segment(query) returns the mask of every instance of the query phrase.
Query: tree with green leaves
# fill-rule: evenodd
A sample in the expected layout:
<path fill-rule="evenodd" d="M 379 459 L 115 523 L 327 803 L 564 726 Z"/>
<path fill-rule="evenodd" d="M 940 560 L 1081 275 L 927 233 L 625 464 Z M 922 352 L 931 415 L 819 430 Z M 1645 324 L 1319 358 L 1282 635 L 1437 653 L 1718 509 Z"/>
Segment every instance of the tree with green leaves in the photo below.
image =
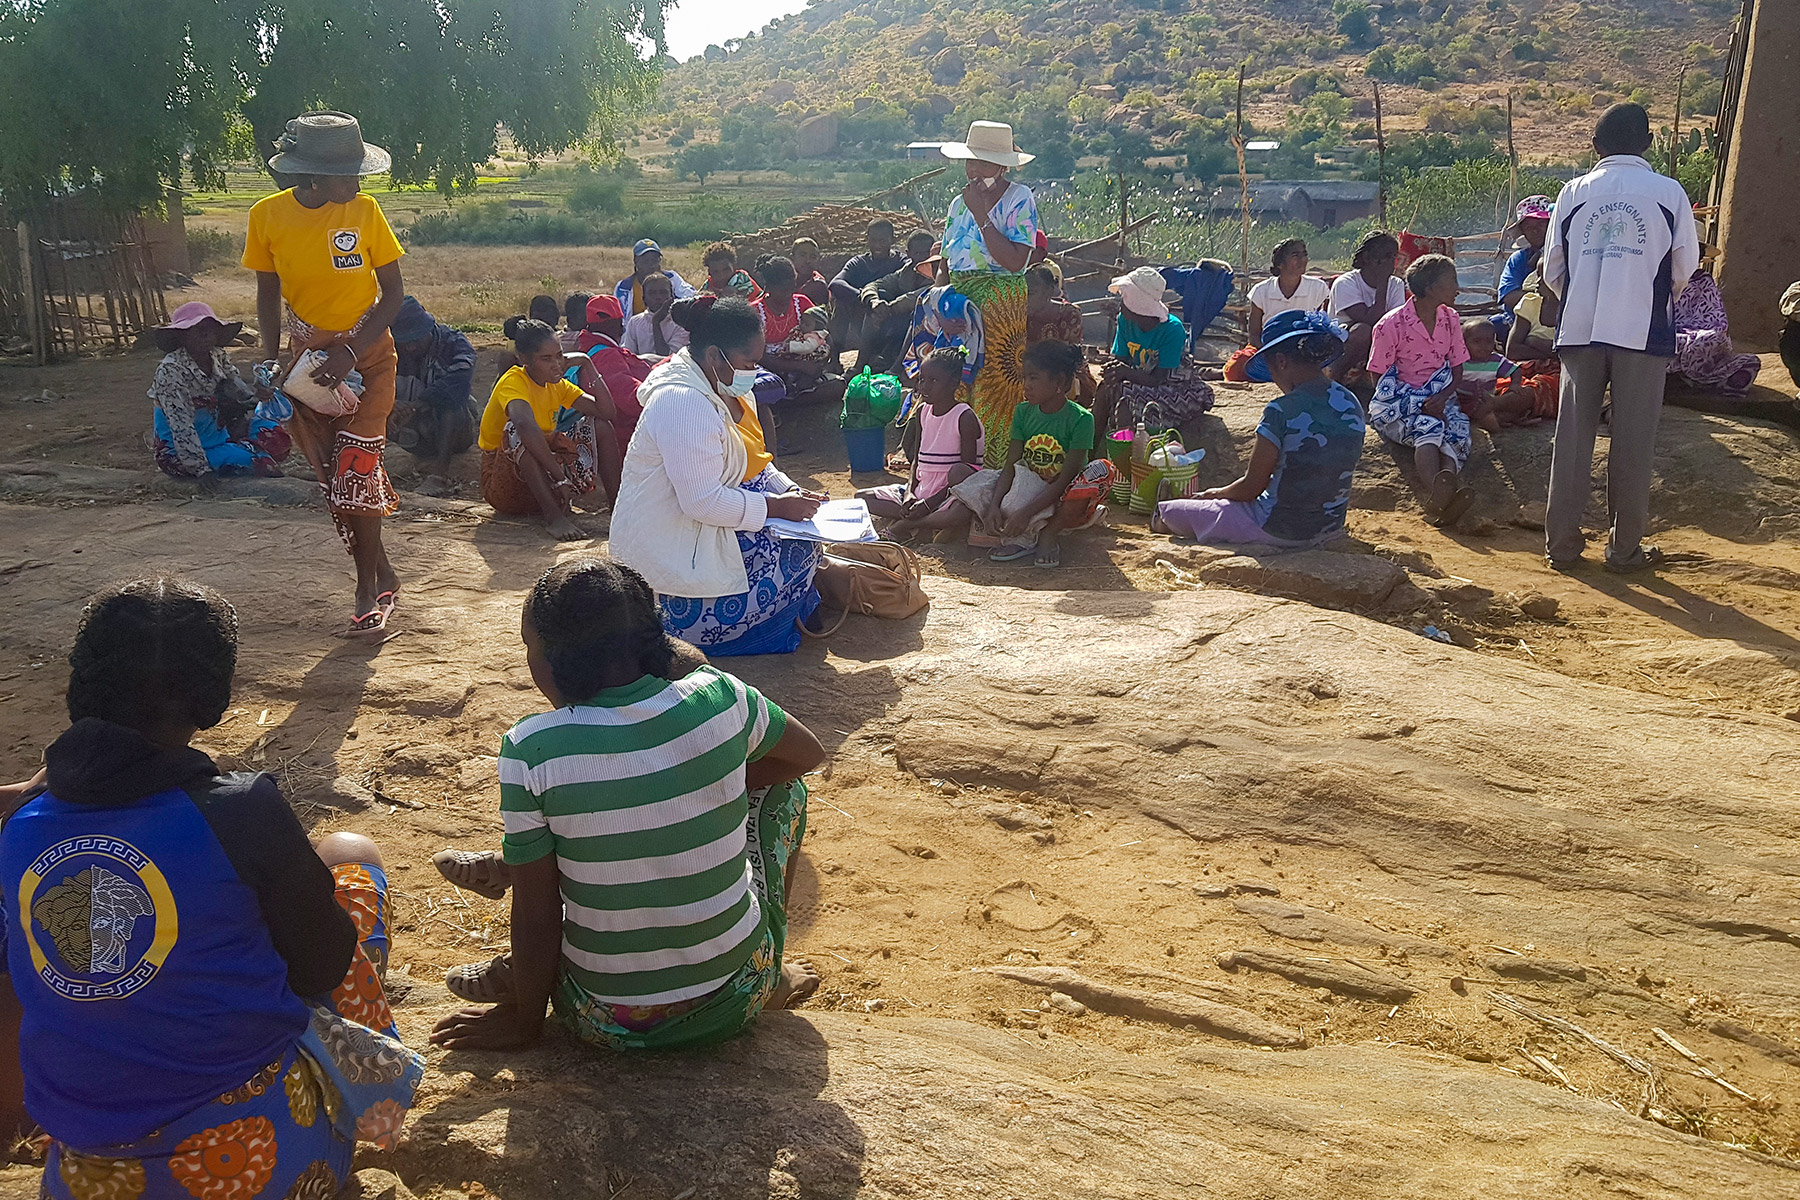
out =
<path fill-rule="evenodd" d="M 680 177 L 694 177 L 703 189 L 706 177 L 727 167 L 731 158 L 729 151 L 718 142 L 694 142 L 683 147 L 675 157 L 674 165 Z"/>
<path fill-rule="evenodd" d="M 288 119 L 308 109 L 335 108 L 356 114 L 367 138 L 392 152 L 396 182 L 433 184 L 446 193 L 473 183 L 477 169 L 494 154 L 502 125 L 527 155 L 547 155 L 589 140 L 609 142 L 619 119 L 651 98 L 659 76 L 659 58 L 644 58 L 643 46 L 663 47 L 663 0 L 259 0 L 8 0 L 0 5 L 0 100 L 8 119 L 0 125 L 0 193 L 19 202 L 77 187 L 120 207 L 154 204 L 166 183 L 218 184 L 224 162 L 239 156 L 266 158 Z"/>

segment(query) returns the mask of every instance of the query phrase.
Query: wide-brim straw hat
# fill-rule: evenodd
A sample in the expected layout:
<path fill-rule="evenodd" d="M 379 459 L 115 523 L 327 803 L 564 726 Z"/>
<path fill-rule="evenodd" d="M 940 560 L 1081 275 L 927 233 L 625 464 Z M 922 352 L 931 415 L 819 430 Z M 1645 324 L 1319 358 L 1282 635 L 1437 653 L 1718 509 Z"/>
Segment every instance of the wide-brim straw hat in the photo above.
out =
<path fill-rule="evenodd" d="M 383 173 L 391 168 L 392 158 L 387 150 L 364 142 L 356 117 L 337 111 L 307 112 L 288 122 L 285 131 L 276 143 L 277 154 L 269 161 L 269 169 L 282 175 L 361 176 Z"/>
<path fill-rule="evenodd" d="M 153 328 L 152 335 L 156 344 L 166 352 L 174 350 L 179 344 L 179 335 L 182 331 L 210 322 L 221 330 L 221 344 L 229 344 L 237 338 L 243 329 L 243 322 L 227 322 L 220 319 L 209 305 L 200 301 L 192 301 L 178 307 L 172 314 L 168 323 Z"/>
<path fill-rule="evenodd" d="M 947 158 L 959 160 L 976 160 L 1006 167 L 1018 167 L 1033 161 L 1036 156 L 1019 151 L 1014 141 L 1012 126 L 1005 123 L 978 120 L 971 123 L 966 141 L 947 143 L 941 147 L 941 153 Z"/>

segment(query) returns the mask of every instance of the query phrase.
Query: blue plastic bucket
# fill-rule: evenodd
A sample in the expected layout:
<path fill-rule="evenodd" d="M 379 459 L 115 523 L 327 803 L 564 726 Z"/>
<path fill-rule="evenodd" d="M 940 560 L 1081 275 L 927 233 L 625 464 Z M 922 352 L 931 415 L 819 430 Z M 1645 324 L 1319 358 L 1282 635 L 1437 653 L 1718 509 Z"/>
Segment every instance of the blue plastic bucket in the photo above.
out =
<path fill-rule="evenodd" d="M 877 472 L 883 470 L 885 465 L 885 426 L 879 425 L 872 428 L 842 430 L 850 467 L 851 472 Z"/>

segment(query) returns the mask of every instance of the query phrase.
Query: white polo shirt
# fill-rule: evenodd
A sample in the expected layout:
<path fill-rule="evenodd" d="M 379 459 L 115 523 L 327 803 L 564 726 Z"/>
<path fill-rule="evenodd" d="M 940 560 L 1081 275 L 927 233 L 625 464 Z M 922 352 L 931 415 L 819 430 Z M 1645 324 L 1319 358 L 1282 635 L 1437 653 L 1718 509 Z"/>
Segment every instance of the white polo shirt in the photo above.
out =
<path fill-rule="evenodd" d="M 1542 266 L 1544 282 L 1562 297 L 1557 348 L 1599 344 L 1671 358 L 1675 352 L 1672 300 L 1699 265 L 1699 246 L 1691 203 L 1680 182 L 1657 173 L 1638 155 L 1615 155 L 1601 159 L 1591 172 L 1565 185 L 1556 202 Z"/>

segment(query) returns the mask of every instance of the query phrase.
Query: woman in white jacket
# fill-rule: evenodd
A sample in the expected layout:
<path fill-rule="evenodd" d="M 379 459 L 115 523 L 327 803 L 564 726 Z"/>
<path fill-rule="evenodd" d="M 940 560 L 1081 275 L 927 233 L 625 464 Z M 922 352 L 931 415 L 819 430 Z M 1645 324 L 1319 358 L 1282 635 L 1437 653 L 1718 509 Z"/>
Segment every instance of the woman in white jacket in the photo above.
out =
<path fill-rule="evenodd" d="M 804 492 L 773 466 L 752 390 L 765 345 L 761 319 L 741 298 L 705 295 L 677 301 L 671 315 L 691 335 L 688 346 L 654 369 L 638 390 L 644 411 L 625 458 L 611 533 L 611 555 L 641 573 L 658 594 L 665 630 L 714 656 L 793 652 L 802 640 L 796 623 L 808 620 L 820 602 L 813 578 L 823 555 L 819 544 L 778 538 L 763 528 L 769 518 L 810 519 L 822 497 Z"/>

